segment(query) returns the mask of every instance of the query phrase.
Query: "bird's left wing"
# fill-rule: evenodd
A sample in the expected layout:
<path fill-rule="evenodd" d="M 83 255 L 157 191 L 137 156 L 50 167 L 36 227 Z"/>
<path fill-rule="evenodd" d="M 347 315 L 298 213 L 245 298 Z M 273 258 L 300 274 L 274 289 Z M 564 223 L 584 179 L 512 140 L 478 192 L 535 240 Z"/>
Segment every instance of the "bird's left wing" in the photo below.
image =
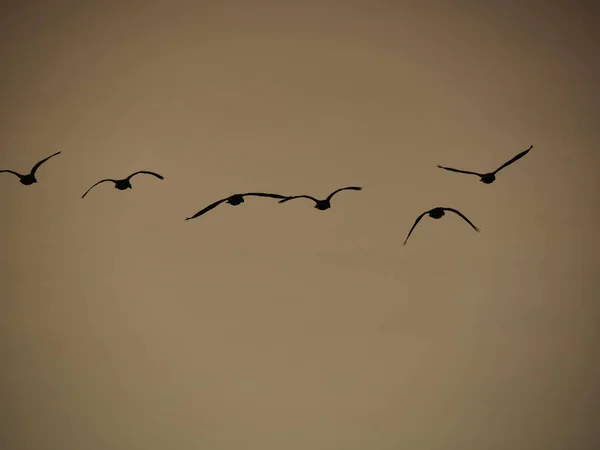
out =
<path fill-rule="evenodd" d="M 185 219 L 186 220 L 190 220 L 198 217 L 202 215 L 215 208 L 215 207 L 229 199 L 231 197 L 227 197 L 227 198 L 222 199 L 215 202 L 209 205 L 192 216 Z"/>
<path fill-rule="evenodd" d="M 419 216 L 418 217 L 411 228 L 405 240 L 402 245 L 406 245 L 407 242 L 414 229 L 418 223 L 419 223 L 423 216 L 429 212 L 430 211 L 425 211 L 427 212 L 424 212 Z"/>

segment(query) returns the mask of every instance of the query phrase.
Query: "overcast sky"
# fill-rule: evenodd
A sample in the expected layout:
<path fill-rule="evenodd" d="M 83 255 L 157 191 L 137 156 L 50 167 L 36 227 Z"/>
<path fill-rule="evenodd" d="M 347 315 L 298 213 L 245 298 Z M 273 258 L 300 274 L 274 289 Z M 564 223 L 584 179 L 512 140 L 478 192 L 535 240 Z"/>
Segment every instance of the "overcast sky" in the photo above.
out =
<path fill-rule="evenodd" d="M 37 171 L 38 185 L 22 186 L 11 173 L 0 174 L 1 214 L 0 391 L 0 448 L 8 450 L 508 450 L 595 449 L 598 410 L 599 230 L 600 101 L 598 49 L 598 10 L 591 2 L 343 1 L 89 2 L 3 2 L 0 11 L 0 167 L 25 173 L 40 159 L 62 150 Z M 269 198 L 250 198 L 241 206 L 222 205 L 196 220 L 183 220 L 210 203 L 238 192 L 258 191 L 326 197 L 333 190 L 351 184 L 364 189 L 337 194 L 329 211 L 318 211 L 307 198 L 280 204 Z M 436 164 L 482 172 L 490 172 L 532 144 L 532 151 L 486 186 L 476 177 L 437 169 Z M 480 234 L 451 212 L 438 221 L 425 216 L 404 248 L 401 244 L 418 215 L 436 206 L 456 207 L 482 230 Z M 139 175 L 124 193 L 103 182 L 82 199 L 85 190 L 102 178 L 123 178 L 137 170 L 156 170 L 165 180 Z"/>

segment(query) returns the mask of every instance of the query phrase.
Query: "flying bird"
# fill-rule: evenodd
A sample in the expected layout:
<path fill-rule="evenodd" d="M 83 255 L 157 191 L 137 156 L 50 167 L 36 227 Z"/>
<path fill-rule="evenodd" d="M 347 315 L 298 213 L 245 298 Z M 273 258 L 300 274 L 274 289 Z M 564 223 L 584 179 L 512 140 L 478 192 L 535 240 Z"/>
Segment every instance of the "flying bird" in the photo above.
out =
<path fill-rule="evenodd" d="M 244 197 L 248 196 L 267 197 L 272 198 L 283 199 L 287 197 L 282 195 L 277 194 L 263 193 L 245 193 L 243 194 L 235 194 L 223 199 L 217 201 L 209 205 L 192 216 L 185 219 L 186 220 L 190 220 L 198 217 L 208 212 L 213 209 L 220 204 L 225 202 L 233 206 L 236 206 L 245 203 Z"/>
<path fill-rule="evenodd" d="M 503 164 L 494 171 L 492 172 L 483 174 L 475 172 L 462 170 L 446 167 L 439 165 L 436 167 L 451 171 L 461 173 L 476 175 L 480 177 L 480 181 L 486 184 L 490 184 L 494 182 L 496 178 L 497 173 L 504 168 L 520 159 L 528 153 L 533 147 L 532 144 L 528 149 L 523 151 L 514 157 L 510 160 Z"/>
<path fill-rule="evenodd" d="M 114 187 L 119 190 L 133 189 L 130 182 L 131 178 L 138 174 L 147 174 L 152 175 L 162 180 L 165 178 L 163 176 L 154 172 L 141 170 L 130 175 L 124 179 L 104 179 L 99 181 L 93 185 L 83 194 L 81 198 L 84 198 L 90 191 L 94 187 L 101 183 L 109 181 L 114 183 Z"/>
<path fill-rule="evenodd" d="M 37 163 L 33 166 L 30 173 L 24 175 L 11 170 L 0 170 L 0 173 L 5 172 L 11 173 L 15 175 L 19 178 L 20 183 L 24 185 L 31 185 L 38 182 L 35 176 L 36 171 L 38 170 L 41 165 L 49 159 L 61 153 L 61 150 L 43 159 Z"/>
<path fill-rule="evenodd" d="M 351 186 L 338 189 L 331 193 L 326 199 L 320 200 L 308 195 L 304 195 L 290 196 L 283 199 L 277 203 L 284 203 L 291 200 L 299 198 L 307 198 L 313 200 L 315 204 L 314 208 L 321 210 L 326 210 L 331 208 L 331 200 L 335 194 L 341 191 L 346 190 L 353 190 L 358 191 L 362 190 L 362 187 L 355 186 Z"/>
<path fill-rule="evenodd" d="M 420 221 L 424 215 L 428 214 L 431 218 L 435 219 L 439 219 L 445 215 L 445 211 L 449 211 L 453 212 L 458 215 L 468 223 L 469 223 L 476 232 L 480 232 L 480 229 L 470 222 L 468 218 L 463 215 L 462 213 L 455 209 L 446 207 L 437 207 L 427 211 L 423 212 L 416 220 L 409 232 L 407 237 L 403 244 L 405 246 L 411 234 L 416 226 Z"/>

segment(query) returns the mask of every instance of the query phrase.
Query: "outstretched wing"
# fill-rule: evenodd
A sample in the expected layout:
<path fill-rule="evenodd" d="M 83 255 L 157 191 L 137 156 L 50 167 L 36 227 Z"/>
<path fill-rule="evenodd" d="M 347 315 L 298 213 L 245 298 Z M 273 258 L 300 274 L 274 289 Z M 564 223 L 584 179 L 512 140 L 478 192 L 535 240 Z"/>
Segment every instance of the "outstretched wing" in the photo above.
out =
<path fill-rule="evenodd" d="M 240 195 L 244 196 L 242 197 L 249 196 L 267 197 L 272 198 L 283 199 L 287 198 L 286 196 L 278 194 L 264 193 L 245 193 Z"/>
<path fill-rule="evenodd" d="M 468 174 L 476 175 L 481 177 L 483 175 L 481 174 L 476 172 L 461 170 L 453 168 L 437 165 L 437 167 L 442 169 L 454 172 Z"/>
<path fill-rule="evenodd" d="M 422 217 L 430 211 L 425 211 L 427 212 L 424 212 L 419 216 L 418 217 L 411 228 L 405 240 L 402 245 L 406 245 L 407 242 L 409 238 L 417 224 L 421 221 Z"/>
<path fill-rule="evenodd" d="M 61 153 L 61 151 L 59 151 L 43 159 L 34 165 L 31 170 L 31 174 L 34 175 L 39 167 L 45 162 L 49 159 Z"/>
<path fill-rule="evenodd" d="M 14 171 L 10 170 L 0 170 L 0 173 L 6 172 L 9 173 L 16 175 L 17 177 L 21 178 L 24 176 Z"/>
<path fill-rule="evenodd" d="M 227 197 L 227 198 L 222 199 L 215 202 L 209 205 L 192 216 L 185 219 L 186 220 L 190 220 L 198 217 L 204 214 L 213 209 L 220 204 L 228 200 L 231 197 Z"/>
<path fill-rule="evenodd" d="M 315 198 L 311 196 L 307 195 L 300 195 L 296 196 L 293 196 L 285 197 L 277 203 L 284 203 L 291 200 L 299 198 L 307 198 L 312 200 L 316 203 L 318 203 L 318 200 Z"/>
<path fill-rule="evenodd" d="M 110 182 L 116 183 L 117 180 L 109 179 L 104 179 L 99 181 L 93 185 L 83 194 L 81 198 L 83 198 L 88 194 L 90 190 L 99 184 L 108 181 L 112 181 Z"/>
<path fill-rule="evenodd" d="M 346 190 L 353 190 L 358 191 L 362 190 L 362 187 L 354 186 L 349 186 L 351 187 L 346 187 L 338 189 L 333 192 L 327 197 L 327 201 L 330 201 L 335 194 L 341 191 Z"/>
<path fill-rule="evenodd" d="M 459 211 L 455 209 L 451 208 L 443 208 L 444 210 L 451 211 L 463 218 L 467 223 L 469 223 L 476 232 L 480 232 L 480 229 L 475 226 L 470 220 Z"/>
<path fill-rule="evenodd" d="M 527 154 L 533 147 L 533 145 L 530 146 L 530 147 L 517 155 L 502 165 L 497 169 L 493 172 L 495 174 L 501 170 L 502 169 L 515 162 Z"/>
<path fill-rule="evenodd" d="M 138 174 L 147 174 L 152 175 L 162 180 L 165 178 L 161 175 L 154 172 L 141 170 L 143 171 L 138 171 L 128 176 L 127 179 L 129 180 L 133 177 Z"/>

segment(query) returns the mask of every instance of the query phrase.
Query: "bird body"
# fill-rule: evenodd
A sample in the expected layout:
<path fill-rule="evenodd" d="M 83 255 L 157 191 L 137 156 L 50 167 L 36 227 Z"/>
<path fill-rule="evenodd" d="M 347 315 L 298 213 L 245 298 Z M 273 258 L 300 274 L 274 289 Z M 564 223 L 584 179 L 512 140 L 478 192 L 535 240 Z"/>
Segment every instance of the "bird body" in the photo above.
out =
<path fill-rule="evenodd" d="M 216 207 L 222 203 L 227 203 L 233 206 L 236 206 L 246 202 L 245 201 L 244 197 L 249 196 L 267 197 L 270 198 L 285 199 L 286 197 L 282 195 L 278 194 L 264 193 L 246 193 L 242 194 L 234 194 L 230 196 L 217 201 L 209 205 L 192 216 L 185 219 L 186 220 L 190 220 L 198 217 L 208 212 Z"/>
<path fill-rule="evenodd" d="M 496 178 L 494 173 L 488 173 L 482 175 L 479 181 L 485 184 L 490 184 L 494 182 Z"/>
<path fill-rule="evenodd" d="M 476 175 L 480 177 L 479 181 L 485 184 L 489 184 L 493 183 L 496 179 L 496 174 L 504 168 L 520 159 L 528 153 L 533 147 L 533 144 L 529 148 L 523 151 L 514 157 L 510 160 L 503 164 L 494 171 L 489 173 L 482 174 L 480 173 L 447 167 L 439 165 L 436 167 L 453 172 L 462 173 Z"/>
<path fill-rule="evenodd" d="M 423 216 L 427 214 L 434 219 L 440 219 L 445 215 L 445 211 L 449 211 L 453 212 L 458 215 L 468 223 L 469 223 L 476 232 L 480 232 L 480 229 L 475 226 L 470 220 L 459 211 L 455 209 L 447 207 L 437 207 L 430 210 L 424 212 L 418 217 L 413 225 L 410 230 L 407 237 L 403 243 L 405 245 L 417 224 L 419 223 Z"/>
<path fill-rule="evenodd" d="M 29 174 L 21 174 L 17 172 L 10 170 L 0 170 L 0 173 L 6 172 L 7 173 L 11 173 L 18 177 L 21 184 L 28 186 L 37 183 L 37 179 L 35 175 L 40 166 L 45 162 L 51 158 L 61 153 L 61 150 L 43 159 L 34 165 L 31 170 Z"/>
<path fill-rule="evenodd" d="M 325 199 L 326 200 L 322 200 L 314 199 L 315 201 L 314 209 L 315 208 L 322 211 L 323 211 L 331 208 L 331 204 L 329 200 Z"/>
<path fill-rule="evenodd" d="M 236 206 L 242 203 L 245 203 L 244 196 L 245 195 L 239 194 L 235 194 L 228 198 L 226 202 L 231 205 L 234 206 Z"/>
<path fill-rule="evenodd" d="M 438 207 L 429 211 L 428 214 L 431 218 L 435 219 L 439 219 L 443 217 L 445 214 L 444 208 L 440 207 Z"/>
<path fill-rule="evenodd" d="M 123 179 L 104 179 L 99 181 L 93 185 L 83 194 L 81 198 L 83 198 L 96 186 L 101 183 L 109 181 L 114 183 L 115 188 L 122 191 L 128 189 L 133 189 L 130 181 L 132 177 L 138 174 L 147 174 L 152 175 L 162 180 L 165 178 L 163 176 L 157 173 L 149 171 L 142 170 L 134 173 Z"/>
<path fill-rule="evenodd" d="M 279 203 L 284 203 L 291 200 L 299 198 L 307 198 L 315 202 L 314 208 L 323 211 L 331 208 L 331 200 L 335 194 L 341 191 L 346 190 L 354 190 L 358 191 L 362 190 L 362 187 L 355 186 L 351 186 L 338 189 L 330 194 L 326 199 L 317 199 L 311 196 L 307 195 L 302 195 L 292 196 L 286 197 L 279 201 Z"/>
<path fill-rule="evenodd" d="M 114 182 L 114 187 L 119 190 L 120 190 L 132 189 L 132 186 L 129 180 L 130 179 L 125 179 L 121 180 L 110 180 Z"/>

